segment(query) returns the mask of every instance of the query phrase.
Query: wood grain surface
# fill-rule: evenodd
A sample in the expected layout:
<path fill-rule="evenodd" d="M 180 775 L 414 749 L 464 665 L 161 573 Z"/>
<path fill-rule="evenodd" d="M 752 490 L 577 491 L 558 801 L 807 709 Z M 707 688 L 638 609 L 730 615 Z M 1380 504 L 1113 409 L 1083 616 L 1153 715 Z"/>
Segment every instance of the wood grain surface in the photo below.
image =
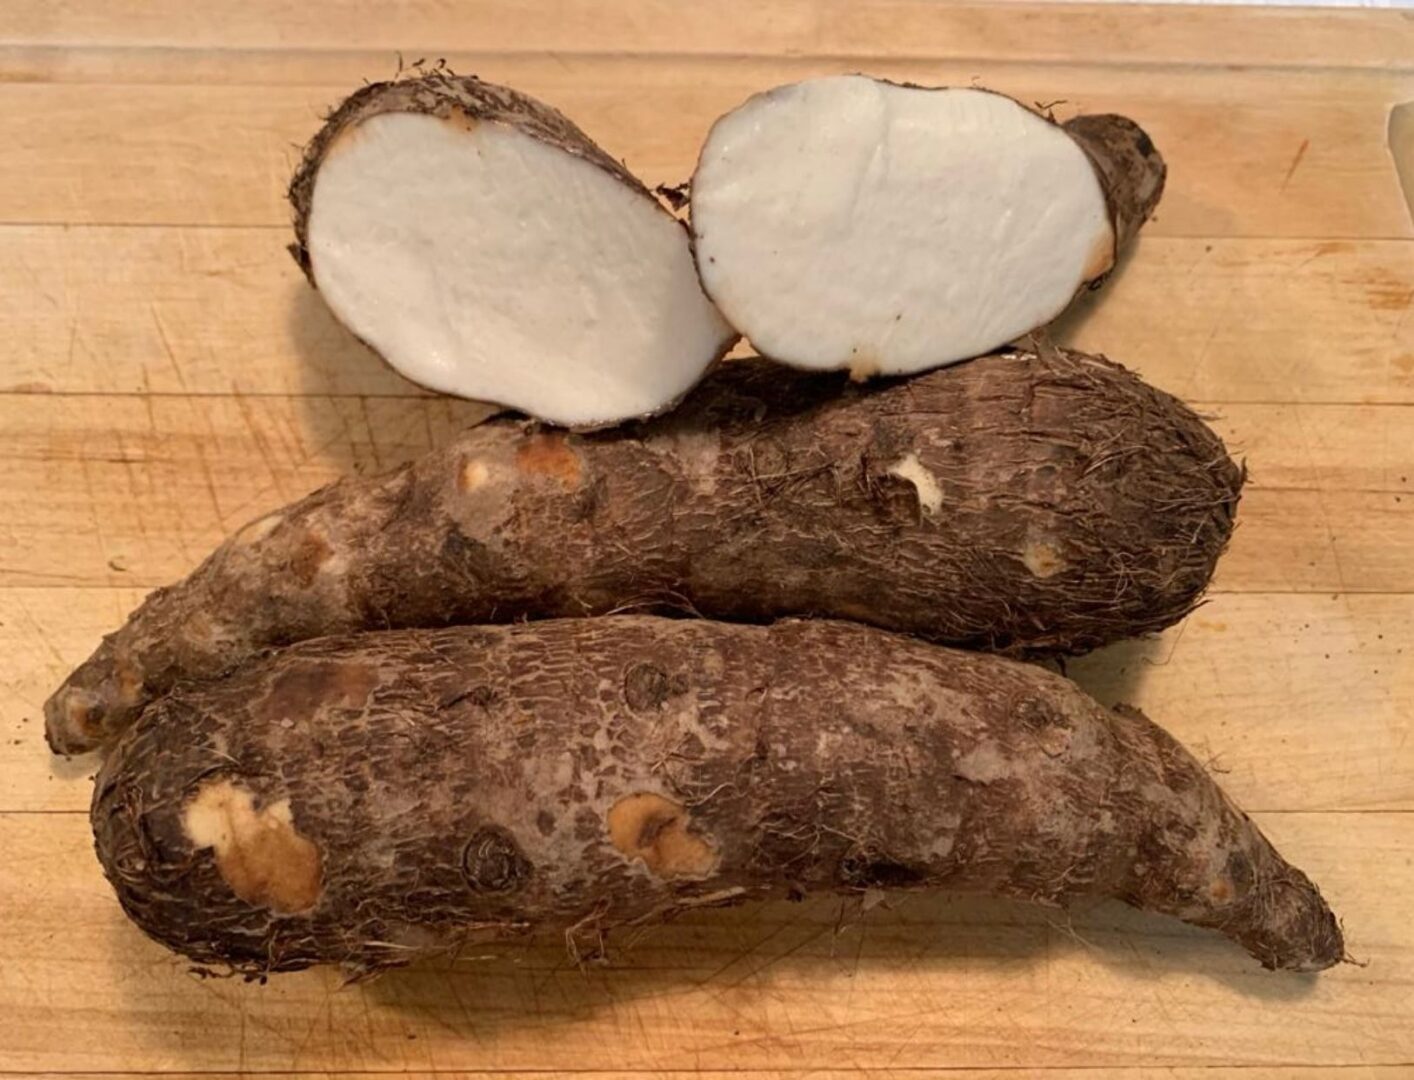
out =
<path fill-rule="evenodd" d="M 1414 99 L 1414 18 L 1408 13 L 886 0 L 512 2 L 211 0 L 9 0 L 0 12 L 0 861 L 0 1075 L 526 1077 L 909 1077 L 1234 1080 L 1385 1080 L 1414 1075 L 1414 348 L 1414 228 L 1386 142 L 1391 105 Z M 1355 963 L 1313 978 L 1267 974 L 1221 939 L 1108 903 L 1066 913 L 952 897 L 900 897 L 872 910 L 828 900 L 699 914 L 646 934 L 603 967 L 578 970 L 555 943 L 517 944 L 347 987 L 335 971 L 278 977 L 265 986 L 198 977 L 127 924 L 97 866 L 85 815 L 93 761 L 50 759 L 40 736 L 42 699 L 149 590 L 187 572 L 232 528 L 345 472 L 383 469 L 445 441 L 486 407 L 428 396 L 396 377 L 334 323 L 287 256 L 287 173 L 326 107 L 362 80 L 392 75 L 402 54 L 511 82 L 563 108 L 651 183 L 685 178 L 711 119 L 754 90 L 817 73 L 858 70 L 928 83 L 981 83 L 1069 113 L 1115 108 L 1143 122 L 1171 161 L 1170 188 L 1157 218 L 1108 287 L 1063 319 L 1056 336 L 1124 362 L 1204 411 L 1253 475 L 1210 602 L 1169 632 L 1072 662 L 1067 671 L 1105 702 L 1135 702 L 1192 748 L 1341 913 Z"/>

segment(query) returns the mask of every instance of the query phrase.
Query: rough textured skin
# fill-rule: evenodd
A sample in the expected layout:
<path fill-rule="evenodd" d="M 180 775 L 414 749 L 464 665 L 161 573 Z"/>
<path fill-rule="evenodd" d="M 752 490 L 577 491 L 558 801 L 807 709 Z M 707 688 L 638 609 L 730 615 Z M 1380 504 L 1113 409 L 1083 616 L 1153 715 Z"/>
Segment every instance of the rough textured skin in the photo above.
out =
<path fill-rule="evenodd" d="M 1153 212 L 1163 194 L 1166 178 L 1166 165 L 1149 137 L 1137 123 L 1121 115 L 1111 114 L 1080 115 L 1063 124 L 1063 128 L 1085 151 L 1100 178 L 1110 211 L 1115 240 L 1113 263 Z"/>
<path fill-rule="evenodd" d="M 1011 653 L 1077 652 L 1170 625 L 1194 607 L 1230 534 L 1242 477 L 1219 440 L 1187 407 L 1102 358 L 1048 350 L 997 355 L 905 380 L 850 387 L 840 375 L 795 374 L 756 360 L 726 364 L 671 415 L 602 435 L 570 435 L 508 417 L 486 422 L 411 465 L 377 477 L 349 477 L 244 527 L 181 583 L 155 592 L 46 703 L 47 735 L 56 752 L 89 750 L 122 730 L 148 702 L 180 680 L 218 675 L 260 650 L 330 633 L 668 609 L 745 622 L 812 614 L 849 618 L 946 642 Z"/>
<path fill-rule="evenodd" d="M 289 250 L 314 285 L 307 245 L 307 226 L 317 173 L 325 156 L 341 135 L 373 116 L 390 112 L 409 112 L 432 115 L 445 119 L 461 116 L 472 120 L 510 125 L 550 145 L 591 162 L 656 203 L 646 187 L 559 111 L 512 88 L 482 81 L 473 76 L 457 76 L 442 70 L 433 70 L 397 80 L 369 84 L 356 91 L 330 113 L 324 126 L 307 146 L 301 163 L 289 184 L 288 195 L 293 208 L 296 240 Z"/>
<path fill-rule="evenodd" d="M 821 891 L 939 887 L 1052 904 L 1103 895 L 1224 932 L 1268 967 L 1315 970 L 1343 959 L 1342 932 L 1313 883 L 1284 861 L 1178 743 L 1136 712 L 1107 712 L 1066 680 L 1029 664 L 942 648 L 855 624 L 803 619 L 763 628 L 628 615 L 482 628 L 370 633 L 302 643 L 204 686 L 182 687 L 150 708 L 100 769 L 92 811 L 98 854 L 126 912 L 151 936 L 203 964 L 227 965 L 253 975 L 332 962 L 366 973 L 481 938 L 530 931 L 563 932 L 575 952 L 604 930 L 698 906 Z"/>

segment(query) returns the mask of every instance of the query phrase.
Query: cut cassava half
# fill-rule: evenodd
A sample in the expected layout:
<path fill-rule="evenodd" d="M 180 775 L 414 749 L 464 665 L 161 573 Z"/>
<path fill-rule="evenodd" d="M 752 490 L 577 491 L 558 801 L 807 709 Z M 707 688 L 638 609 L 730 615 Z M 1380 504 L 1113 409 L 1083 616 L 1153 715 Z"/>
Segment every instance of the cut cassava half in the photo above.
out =
<path fill-rule="evenodd" d="M 290 188 L 297 236 L 294 254 L 337 318 L 410 380 L 439 391 L 508 405 L 551 422 L 589 428 L 662 411 L 682 396 L 737 338 L 702 292 L 692 261 L 686 229 L 627 171 L 558 111 L 508 88 L 436 72 L 361 89 L 340 106 L 311 144 Z"/>
<path fill-rule="evenodd" d="M 868 627 L 823 620 L 781 622 L 767 628 L 627 615 L 493 627 L 360 634 L 305 643 L 252 662 L 222 681 L 181 687 L 151 707 L 100 768 L 92 811 L 98 854 L 126 912 L 152 937 L 198 961 L 257 974 L 333 962 L 366 973 L 480 939 L 540 930 L 594 943 L 600 931 L 708 904 L 822 891 L 938 887 L 1058 905 L 1081 896 L 1111 897 L 1227 934 L 1270 969 L 1321 970 L 1343 958 L 1341 929 L 1313 883 L 1281 857 L 1177 742 L 1134 711 L 1108 712 L 1064 679 L 1031 665 L 938 647 Z"/>
<path fill-rule="evenodd" d="M 1007 97 L 979 89 L 925 89 L 851 75 L 810 80 L 758 94 L 714 124 L 690 185 L 695 255 L 703 284 L 724 315 L 762 354 L 795 367 L 851 370 L 857 376 L 910 373 L 984 354 L 1053 320 L 1081 290 L 1100 281 L 1161 197 L 1166 167 L 1143 130 L 1122 116 L 1083 116 L 1061 126 Z"/>
<path fill-rule="evenodd" d="M 551 433 L 514 418 L 491 419 L 410 465 L 381 476 L 347 478 L 245 526 L 181 583 L 154 593 L 46 703 L 47 737 L 61 753 L 89 749 L 126 727 L 145 703 L 184 679 L 214 676 L 264 648 L 331 633 L 668 608 L 746 622 L 805 613 L 846 617 L 947 642 L 1006 652 L 1075 652 L 1170 625 L 1193 608 L 1230 534 L 1242 477 L 1219 438 L 1182 404 L 1105 359 L 1067 352 L 1004 354 L 870 389 L 849 386 L 840 375 L 797 374 L 761 361 L 728 362 L 669 416 L 599 435 Z"/>

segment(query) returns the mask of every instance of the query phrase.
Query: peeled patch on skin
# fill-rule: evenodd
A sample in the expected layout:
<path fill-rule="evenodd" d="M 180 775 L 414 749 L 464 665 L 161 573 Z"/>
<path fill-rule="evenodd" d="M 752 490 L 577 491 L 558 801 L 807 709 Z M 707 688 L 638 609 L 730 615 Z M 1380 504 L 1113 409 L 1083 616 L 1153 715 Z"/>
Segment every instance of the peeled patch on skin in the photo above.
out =
<path fill-rule="evenodd" d="M 288 799 L 257 809 L 251 793 L 226 779 L 204 784 L 183 812 L 183 827 L 190 842 L 199 849 L 213 848 L 219 873 L 239 899 L 286 915 L 307 911 L 317 903 L 322 887 L 321 857 L 318 848 L 295 829 Z"/>
<path fill-rule="evenodd" d="M 582 465 L 579 455 L 568 445 L 567 438 L 562 432 L 534 434 L 516 450 L 516 466 L 525 474 L 553 479 L 572 491 L 578 487 L 581 479 Z"/>
<path fill-rule="evenodd" d="M 610 839 L 616 849 L 629 858 L 641 860 L 649 871 L 660 878 L 705 878 L 711 874 L 719 862 L 718 853 L 709 842 L 689 830 L 690 816 L 683 806 L 655 793 L 637 792 L 619 799 L 608 811 L 607 824 Z"/>
<path fill-rule="evenodd" d="M 463 463 L 457 477 L 458 489 L 465 493 L 471 493 L 480 489 L 489 481 L 490 471 L 486 463 L 478 459 L 472 459 Z"/>
<path fill-rule="evenodd" d="M 1037 579 L 1046 579 L 1054 576 L 1065 569 L 1066 564 L 1062 554 L 1053 543 L 1043 540 L 1029 540 L 1023 550 L 1022 560 L 1028 571 Z"/>
<path fill-rule="evenodd" d="M 691 191 L 695 253 L 704 287 L 730 322 L 765 355 L 801 368 L 847 369 L 853 378 L 908 373 L 984 354 L 1055 319 L 1083 287 L 1112 269 L 1118 242 L 1108 192 L 1091 154 L 1061 126 L 1002 95 L 973 88 L 925 89 L 853 75 L 808 80 L 759 94 L 716 122 L 702 150 Z"/>
<path fill-rule="evenodd" d="M 924 516 L 930 517 L 938 515 L 942 505 L 943 494 L 936 477 L 923 466 L 916 453 L 910 452 L 888 469 L 889 474 L 913 485 L 916 491 L 920 510 Z"/>
<path fill-rule="evenodd" d="M 955 774 L 963 779 L 980 784 L 990 784 L 1010 776 L 1012 772 L 1011 768 L 1000 750 L 995 744 L 983 742 L 956 761 L 954 768 Z"/>

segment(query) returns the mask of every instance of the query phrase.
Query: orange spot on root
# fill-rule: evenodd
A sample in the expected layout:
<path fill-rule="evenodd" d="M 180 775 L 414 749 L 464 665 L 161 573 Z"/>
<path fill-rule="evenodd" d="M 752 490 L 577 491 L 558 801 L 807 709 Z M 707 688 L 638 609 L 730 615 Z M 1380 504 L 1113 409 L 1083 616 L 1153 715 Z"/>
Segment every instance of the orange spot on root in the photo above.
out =
<path fill-rule="evenodd" d="M 616 849 L 631 859 L 640 859 L 651 873 L 663 879 L 708 877 L 716 868 L 720 857 L 712 844 L 689 830 L 690 815 L 683 806 L 655 793 L 639 792 L 625 796 L 613 804 L 606 817 L 610 839 Z"/>
<path fill-rule="evenodd" d="M 516 455 L 517 468 L 524 474 L 552 479 L 571 491 L 579 486 L 582 478 L 582 463 L 580 457 L 568 444 L 567 436 L 560 432 L 532 434 L 518 449 Z"/>
<path fill-rule="evenodd" d="M 288 914 L 310 910 L 317 902 L 323 885 L 320 849 L 295 829 L 288 799 L 257 809 L 251 793 L 226 779 L 206 783 L 184 809 L 183 827 L 194 847 L 214 849 L 218 871 L 236 896 L 249 903 Z"/>

